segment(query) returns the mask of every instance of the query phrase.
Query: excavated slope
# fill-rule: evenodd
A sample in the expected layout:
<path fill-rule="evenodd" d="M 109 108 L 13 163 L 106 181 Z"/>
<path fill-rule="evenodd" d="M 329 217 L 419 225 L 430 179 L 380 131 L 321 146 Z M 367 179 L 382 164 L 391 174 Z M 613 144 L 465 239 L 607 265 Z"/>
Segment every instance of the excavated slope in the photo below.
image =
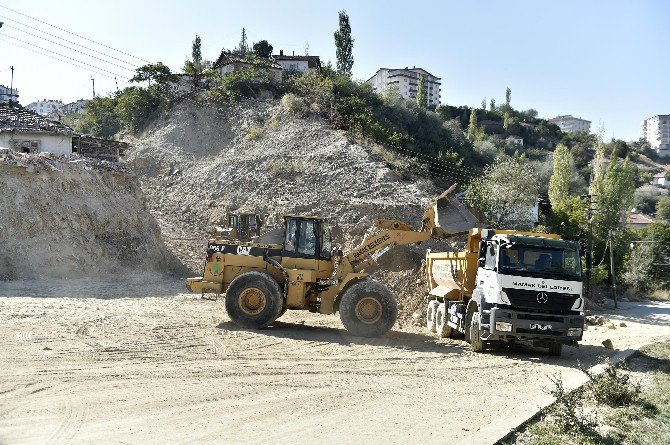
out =
<path fill-rule="evenodd" d="M 79 276 L 95 276 L 128 271 L 174 271 L 179 269 L 179 263 L 162 242 L 159 226 L 147 210 L 143 194 L 134 176 L 110 165 L 106 168 L 95 168 L 87 161 L 55 156 L 20 155 L 6 150 L 0 158 L 0 280 L 35 278 L 63 278 Z"/>
<path fill-rule="evenodd" d="M 196 271 L 202 267 L 203 247 L 208 228 L 221 223 L 227 211 L 242 210 L 271 215 L 270 219 L 281 223 L 280 214 L 295 213 L 326 217 L 334 228 L 334 238 L 348 249 L 359 242 L 376 219 L 401 219 L 418 228 L 423 209 L 435 192 L 430 185 L 400 180 L 370 149 L 350 141 L 344 132 L 334 130 L 320 118 L 302 118 L 283 113 L 278 101 L 249 101 L 230 108 L 222 109 L 210 104 L 186 102 L 177 106 L 158 119 L 142 138 L 131 141 L 134 148 L 127 161 L 141 174 L 142 182 L 152 212 L 160 222 L 165 235 L 182 261 Z"/>

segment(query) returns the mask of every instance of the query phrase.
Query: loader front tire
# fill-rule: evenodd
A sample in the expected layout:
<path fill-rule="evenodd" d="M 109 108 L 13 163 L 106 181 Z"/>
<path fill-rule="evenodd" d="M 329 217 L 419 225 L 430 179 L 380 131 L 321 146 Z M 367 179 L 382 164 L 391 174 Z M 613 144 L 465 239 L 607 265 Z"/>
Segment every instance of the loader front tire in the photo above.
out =
<path fill-rule="evenodd" d="M 384 335 L 395 323 L 397 316 L 397 303 L 392 293 L 382 284 L 372 280 L 362 280 L 348 287 L 342 296 L 339 307 L 341 321 L 347 330 L 354 335 L 364 337 L 378 337 Z"/>
<path fill-rule="evenodd" d="M 253 271 L 245 273 L 235 278 L 231 283 L 226 293 L 225 302 L 227 312 L 233 322 L 241 327 L 251 329 L 258 329 L 266 327 L 278 317 L 283 307 L 282 295 L 278 283 L 267 274 Z"/>

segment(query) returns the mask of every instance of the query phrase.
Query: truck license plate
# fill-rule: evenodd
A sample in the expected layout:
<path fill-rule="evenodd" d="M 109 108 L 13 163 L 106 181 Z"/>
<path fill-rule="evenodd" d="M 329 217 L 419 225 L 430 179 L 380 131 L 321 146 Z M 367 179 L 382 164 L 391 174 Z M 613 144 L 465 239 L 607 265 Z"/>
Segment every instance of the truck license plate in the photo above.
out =
<path fill-rule="evenodd" d="M 543 330 L 549 331 L 552 330 L 552 326 L 548 324 L 543 324 L 531 323 L 530 325 L 530 329 Z"/>

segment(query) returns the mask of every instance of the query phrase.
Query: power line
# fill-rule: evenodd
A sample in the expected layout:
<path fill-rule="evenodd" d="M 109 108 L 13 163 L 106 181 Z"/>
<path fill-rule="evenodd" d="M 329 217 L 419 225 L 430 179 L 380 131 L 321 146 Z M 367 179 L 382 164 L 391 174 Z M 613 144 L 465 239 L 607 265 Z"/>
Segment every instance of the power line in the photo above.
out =
<path fill-rule="evenodd" d="M 69 62 L 45 53 L 35 50 L 32 48 L 21 45 L 4 39 L 0 35 L 0 40 L 13 45 L 36 53 L 53 59 L 84 70 L 90 71 L 94 71 L 95 73 L 108 78 L 113 79 L 114 77 L 97 71 L 96 68 L 92 69 L 81 66 L 75 63 Z"/>
<path fill-rule="evenodd" d="M 125 52 L 96 41 L 57 26 L 33 17 L 2 5 L 0 7 L 8 10 L 25 17 L 29 18 L 45 25 L 50 26 L 59 30 L 96 44 L 133 58 L 145 62 L 150 63 L 149 61 Z"/>
<path fill-rule="evenodd" d="M 9 26 L 12 28 L 18 30 L 27 34 L 44 40 L 44 41 L 58 45 L 75 52 L 83 55 L 117 67 L 129 71 L 134 71 L 134 69 L 122 66 L 112 62 L 107 61 L 98 57 L 92 55 L 53 41 L 22 30 L 18 28 Z M 24 43 L 30 43 L 28 42 L 24 42 L 19 39 L 8 34 L 4 33 L 8 37 L 13 38 L 20 41 Z"/>
<path fill-rule="evenodd" d="M 65 42 L 81 47 L 85 49 L 131 66 L 133 71 L 137 66 L 137 65 L 119 58 L 115 57 L 80 44 L 63 38 L 59 36 L 46 32 L 1 15 L 0 16 L 1 17 L 19 24 L 20 25 L 35 30 L 44 34 L 64 41 Z M 11 25 L 5 24 L 6 26 L 27 34 L 44 40 L 48 42 L 56 44 L 75 51 L 80 52 L 61 43 L 55 42 L 38 35 L 29 32 L 17 27 Z M 130 69 L 113 63 L 93 56 L 87 54 L 87 56 L 95 58 L 102 61 L 119 67 L 125 69 Z"/>
<path fill-rule="evenodd" d="M 27 42 L 12 36 L 6 35 L 8 34 L 3 34 L 3 36 L 11 38 L 25 44 L 27 44 L 39 49 L 45 51 L 55 54 L 59 56 L 73 61 L 80 64 L 88 66 L 97 70 L 111 74 L 113 76 L 122 77 L 117 74 L 111 71 L 87 63 L 70 57 L 48 49 L 35 45 L 30 42 Z"/>

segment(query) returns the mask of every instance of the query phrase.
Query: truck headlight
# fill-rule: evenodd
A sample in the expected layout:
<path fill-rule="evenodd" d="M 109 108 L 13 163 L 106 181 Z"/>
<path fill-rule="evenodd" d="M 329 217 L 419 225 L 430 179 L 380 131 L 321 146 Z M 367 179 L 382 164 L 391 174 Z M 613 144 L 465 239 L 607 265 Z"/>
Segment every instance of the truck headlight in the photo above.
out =
<path fill-rule="evenodd" d="M 495 323 L 495 327 L 496 331 L 505 332 L 511 332 L 512 330 L 512 324 L 508 322 L 501 322 L 499 321 Z"/>
<path fill-rule="evenodd" d="M 570 337 L 578 337 L 582 335 L 582 328 L 569 328 L 567 331 L 567 336 Z"/>
<path fill-rule="evenodd" d="M 510 302 L 506 293 L 507 292 L 505 292 L 501 290 L 499 293 L 499 298 L 501 303 L 506 304 L 510 304 Z"/>

